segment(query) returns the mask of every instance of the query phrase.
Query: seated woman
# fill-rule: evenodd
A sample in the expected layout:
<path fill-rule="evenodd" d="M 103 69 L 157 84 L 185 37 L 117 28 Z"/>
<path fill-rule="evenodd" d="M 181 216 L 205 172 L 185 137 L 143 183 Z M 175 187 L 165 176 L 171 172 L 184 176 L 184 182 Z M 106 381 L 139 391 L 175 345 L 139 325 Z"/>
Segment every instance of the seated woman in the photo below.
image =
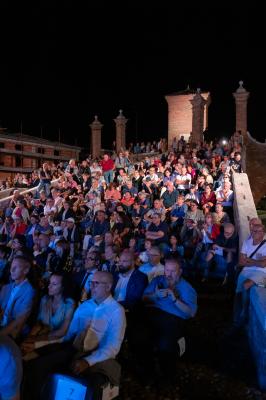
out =
<path fill-rule="evenodd" d="M 212 190 L 212 185 L 210 184 L 206 184 L 205 187 L 204 192 L 203 192 L 200 200 L 200 204 L 203 210 L 207 207 L 211 209 L 215 206 L 216 202 L 216 198 L 215 194 Z"/>
<path fill-rule="evenodd" d="M 218 203 L 215 207 L 215 211 L 213 214 L 214 222 L 221 225 L 230 222 L 230 219 L 228 215 L 224 210 L 223 212 L 223 208 L 222 204 Z"/>
<path fill-rule="evenodd" d="M 114 235 L 114 243 L 120 246 L 122 245 L 123 246 L 128 245 L 130 229 L 131 227 L 131 223 L 129 218 L 122 212 L 118 212 L 117 214 L 116 212 L 115 222 L 111 230 L 111 231 Z"/>
<path fill-rule="evenodd" d="M 166 251 L 166 257 L 173 254 L 179 256 L 183 257 L 184 255 L 184 248 L 181 243 L 181 240 L 179 236 L 175 234 L 171 234 L 170 238 L 169 239 L 169 243 L 168 247 Z"/>
<path fill-rule="evenodd" d="M 68 277 L 65 275 L 58 272 L 51 274 L 48 289 L 48 294 L 42 297 L 36 324 L 33 327 L 27 339 L 21 345 L 23 353 L 25 354 L 29 353 L 36 349 L 48 344 L 54 340 L 62 337 L 66 334 L 74 312 L 75 306 L 74 300 L 67 296 L 68 286 Z"/>

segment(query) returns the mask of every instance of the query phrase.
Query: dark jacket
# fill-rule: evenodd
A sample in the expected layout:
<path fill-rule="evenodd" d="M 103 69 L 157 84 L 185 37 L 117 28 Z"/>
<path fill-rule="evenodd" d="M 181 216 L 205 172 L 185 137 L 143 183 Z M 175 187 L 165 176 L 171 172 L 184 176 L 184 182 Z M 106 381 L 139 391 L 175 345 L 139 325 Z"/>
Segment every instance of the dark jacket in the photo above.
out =
<path fill-rule="evenodd" d="M 148 284 L 148 280 L 147 275 L 137 270 L 134 270 L 129 280 L 126 291 L 126 296 L 125 300 L 120 302 L 121 305 L 127 310 L 132 311 L 137 308 L 140 304 L 142 299 L 143 293 L 145 289 Z M 114 276 L 113 293 L 118 282 L 119 278 L 119 273 L 117 272 Z"/>

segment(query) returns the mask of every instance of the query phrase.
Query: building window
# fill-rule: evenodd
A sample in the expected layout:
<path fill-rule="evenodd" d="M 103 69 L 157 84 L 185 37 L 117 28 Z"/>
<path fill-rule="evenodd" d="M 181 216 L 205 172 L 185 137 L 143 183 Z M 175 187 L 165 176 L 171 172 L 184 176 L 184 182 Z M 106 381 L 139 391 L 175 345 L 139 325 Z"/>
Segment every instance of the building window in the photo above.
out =
<path fill-rule="evenodd" d="M 40 148 L 40 146 L 37 150 L 38 153 L 43 154 L 44 154 L 44 148 Z"/>
<path fill-rule="evenodd" d="M 54 150 L 54 156 L 59 156 L 60 155 L 60 151 L 58 150 Z"/>
<path fill-rule="evenodd" d="M 15 145 L 15 150 L 18 151 L 22 151 L 22 145 L 18 144 Z"/>
<path fill-rule="evenodd" d="M 5 143 L 4 142 L 0 142 L 0 148 L 5 148 Z"/>
<path fill-rule="evenodd" d="M 15 167 L 17 167 L 17 168 L 22 166 L 22 161 L 21 156 L 16 156 L 15 159 Z"/>

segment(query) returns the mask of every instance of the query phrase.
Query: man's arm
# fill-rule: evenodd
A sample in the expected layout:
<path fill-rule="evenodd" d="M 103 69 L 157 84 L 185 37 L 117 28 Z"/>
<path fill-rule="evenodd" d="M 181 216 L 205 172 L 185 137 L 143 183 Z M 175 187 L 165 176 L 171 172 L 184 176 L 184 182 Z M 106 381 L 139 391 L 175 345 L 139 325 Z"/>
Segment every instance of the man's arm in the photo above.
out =
<path fill-rule="evenodd" d="M 147 239 L 153 239 L 151 240 L 162 238 L 164 236 L 164 232 L 162 231 L 155 232 L 149 231 L 147 231 L 145 235 Z"/>
<path fill-rule="evenodd" d="M 115 311 L 112 315 L 111 323 L 108 325 L 107 332 L 105 332 L 105 339 L 102 344 L 100 343 L 99 347 L 88 356 L 83 358 L 88 364 L 89 367 L 97 363 L 110 359 L 115 358 L 119 351 L 124 337 L 126 325 L 126 321 L 125 312 L 122 307 Z"/>

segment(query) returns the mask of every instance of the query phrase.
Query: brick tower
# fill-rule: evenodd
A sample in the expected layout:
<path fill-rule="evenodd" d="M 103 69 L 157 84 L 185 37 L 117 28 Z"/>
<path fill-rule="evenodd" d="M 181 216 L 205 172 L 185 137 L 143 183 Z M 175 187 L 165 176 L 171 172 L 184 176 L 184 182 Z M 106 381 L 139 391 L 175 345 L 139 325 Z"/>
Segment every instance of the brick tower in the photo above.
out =
<path fill-rule="evenodd" d="M 174 137 L 178 139 L 183 135 L 187 141 L 192 131 L 192 122 L 193 118 L 192 113 L 192 106 L 191 101 L 194 97 L 197 92 L 195 90 L 191 90 L 188 85 L 186 90 L 170 94 L 165 96 L 165 98 L 168 104 L 168 145 L 170 148 Z M 211 102 L 210 93 L 208 92 L 202 92 L 200 94 L 206 102 L 204 105 L 203 126 L 204 131 L 208 126 L 208 108 Z"/>

